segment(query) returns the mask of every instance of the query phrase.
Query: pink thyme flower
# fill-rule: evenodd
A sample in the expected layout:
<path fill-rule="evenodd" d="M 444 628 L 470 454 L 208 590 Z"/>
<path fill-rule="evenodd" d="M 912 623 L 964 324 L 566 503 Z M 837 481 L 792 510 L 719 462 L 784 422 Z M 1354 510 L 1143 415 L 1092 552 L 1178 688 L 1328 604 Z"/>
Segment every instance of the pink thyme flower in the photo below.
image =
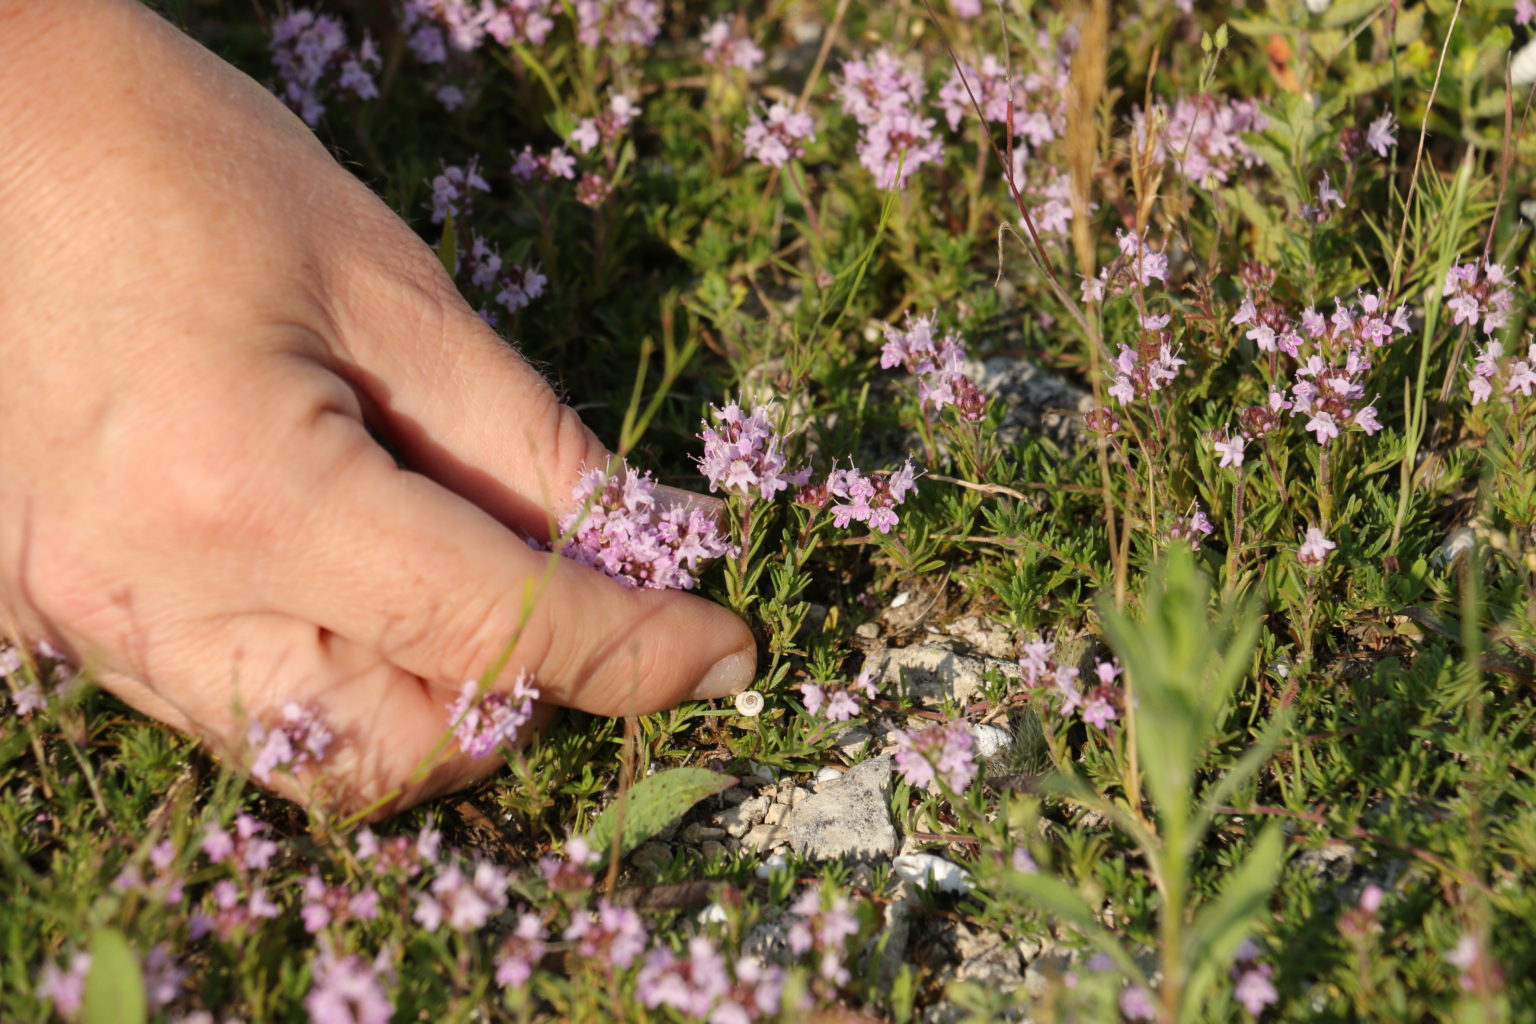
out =
<path fill-rule="evenodd" d="M 898 730 L 891 735 L 896 748 L 895 765 L 912 787 L 937 791 L 940 783 L 957 793 L 965 792 L 975 775 L 975 737 L 964 722 L 953 721 L 921 730 Z"/>
<path fill-rule="evenodd" d="M 1278 994 L 1271 980 L 1272 968 L 1269 964 L 1257 964 L 1241 971 L 1237 976 L 1233 996 L 1251 1014 L 1257 1016 L 1266 1007 L 1278 1001 Z"/>
<path fill-rule="evenodd" d="M 859 933 L 859 923 L 847 899 L 839 895 L 824 901 L 820 889 L 808 888 L 791 905 L 788 912 L 792 919 L 786 938 L 791 951 L 799 957 L 813 951 L 821 956 L 817 974 L 835 985 L 845 985 L 851 976 L 842 962 L 847 941 Z"/>
<path fill-rule="evenodd" d="M 449 719 L 460 747 L 467 756 L 478 758 L 487 756 L 499 746 L 515 744 L 520 730 L 531 719 L 534 701 L 538 699 L 539 691 L 531 674 L 519 671 L 510 691 L 487 690 L 483 694 L 477 680 L 466 681 L 461 688 L 460 696 L 448 708 Z"/>
<path fill-rule="evenodd" d="M 1395 116 L 1391 110 L 1387 110 L 1369 125 L 1365 138 L 1365 144 L 1383 158 L 1397 145 L 1396 135 L 1398 127 Z"/>
<path fill-rule="evenodd" d="M 384 979 L 392 976 L 384 949 L 371 963 L 357 955 L 338 955 L 324 938 L 313 962 L 313 981 L 304 1002 L 313 1024 L 388 1024 L 393 1013 L 393 1007 L 383 988 Z"/>
<path fill-rule="evenodd" d="M 1151 996 L 1146 989 L 1136 985 L 1128 985 L 1120 992 L 1119 1005 L 1122 1016 L 1129 1021 L 1152 1021 L 1156 1019 L 1156 1008 Z"/>
<path fill-rule="evenodd" d="M 371 920 L 377 918 L 379 911 L 379 898 L 376 890 L 365 887 L 355 892 L 345 885 L 328 886 L 313 868 L 303 884 L 305 902 L 299 913 L 306 932 L 314 935 L 334 923 L 344 923 L 351 920 Z"/>
<path fill-rule="evenodd" d="M 852 522 L 865 523 L 873 530 L 888 534 L 898 523 L 896 509 L 915 488 L 915 469 L 909 458 L 900 469 L 887 475 L 865 475 L 853 467 L 847 470 L 833 469 L 825 485 L 828 496 L 842 500 L 831 505 L 832 521 L 837 528 L 844 529 Z"/>
<path fill-rule="evenodd" d="M 926 90 L 920 75 L 904 65 L 887 49 L 881 49 L 868 57 L 845 60 L 837 85 L 844 112 L 852 115 L 862 128 L 856 150 L 862 165 L 874 175 L 880 190 L 900 189 L 920 166 L 941 161 L 944 143 L 934 135 L 935 123 L 922 113 Z"/>
<path fill-rule="evenodd" d="M 781 449 L 783 439 L 772 426 L 769 407 L 762 405 L 753 406 L 749 414 L 733 401 L 722 408 L 710 406 L 710 419 L 705 421 L 699 436 L 704 445 L 702 458 L 698 460 L 700 469 L 709 481 L 711 491 L 719 490 L 750 501 L 754 491 L 768 501 L 792 483 L 804 481 L 800 472 L 786 472 L 787 464 Z"/>
<path fill-rule="evenodd" d="M 654 1009 L 661 1006 L 668 1006 L 689 1017 L 702 1020 L 709 1017 L 719 1000 L 726 995 L 730 987 L 725 959 L 708 938 L 696 936 L 689 940 L 687 958 L 680 958 L 666 946 L 658 944 L 650 950 L 637 977 L 636 995 L 645 1006 Z"/>
<path fill-rule="evenodd" d="M 749 123 L 743 134 L 743 148 L 746 155 L 770 167 L 782 167 L 791 160 L 804 157 L 803 141 L 815 139 L 814 123 L 808 114 L 796 111 L 785 103 L 775 103 L 764 112 L 755 112 L 751 114 Z"/>
<path fill-rule="evenodd" d="M 702 58 L 704 63 L 722 71 L 733 67 L 749 73 L 763 61 L 763 51 L 748 37 L 732 35 L 730 18 L 721 17 L 709 24 L 700 37 L 704 46 Z"/>
<path fill-rule="evenodd" d="M 1220 457 L 1219 468 L 1227 468 L 1240 469 L 1243 465 L 1245 456 L 1244 452 L 1246 441 L 1240 433 L 1233 433 L 1229 432 L 1225 438 L 1214 441 L 1213 446 L 1216 452 Z"/>
<path fill-rule="evenodd" d="M 478 157 L 472 157 L 464 167 L 444 164 L 441 172 L 431 179 L 432 197 L 431 223 L 440 224 L 451 215 L 456 223 L 468 220 L 472 213 L 472 199 L 474 191 L 489 192 L 491 187 L 480 174 Z"/>
<path fill-rule="evenodd" d="M 1206 189 L 1225 184 L 1236 169 L 1255 166 L 1259 160 L 1244 139 L 1244 135 L 1263 131 L 1269 124 L 1256 101 L 1223 99 L 1212 95 L 1179 98 L 1175 103 L 1157 137 L 1154 153 L 1158 160 L 1171 159 L 1176 169 L 1191 183 Z M 1134 140 L 1138 147 L 1144 145 L 1148 119 L 1139 109 L 1134 116 Z"/>
<path fill-rule="evenodd" d="M 598 468 L 582 475 L 571 495 L 577 507 L 558 521 L 561 532 L 571 536 L 562 553 L 567 557 L 597 569 L 628 586 L 655 589 L 691 589 L 706 562 L 734 551 L 714 520 L 700 509 L 680 503 L 659 503 L 655 494 L 656 483 L 648 472 L 636 472 L 625 467 L 611 475 Z"/>
<path fill-rule="evenodd" d="M 563 934 L 564 941 L 577 943 L 577 953 L 583 957 L 602 961 L 612 968 L 627 968 L 637 959 L 646 947 L 646 929 L 638 914 L 631 908 L 613 905 L 605 898 L 598 898 L 596 912 L 574 914 Z"/>
<path fill-rule="evenodd" d="M 325 111 L 325 95 L 333 89 L 347 90 L 359 99 L 371 99 L 379 95 L 371 73 L 381 65 L 380 55 L 371 37 L 366 35 L 356 51 L 348 47 L 344 30 L 338 18 L 306 8 L 297 8 L 273 21 L 269 47 L 281 84 L 277 95 L 312 127 L 318 124 Z"/>
<path fill-rule="evenodd" d="M 662 6 L 659 0 L 574 0 L 578 24 L 577 37 L 581 44 L 590 49 L 596 49 L 605 42 L 611 46 L 627 46 L 648 47 L 654 42 L 660 30 Z"/>
<path fill-rule="evenodd" d="M 825 686 L 807 681 L 800 685 L 803 703 L 810 714 L 819 715 L 832 722 L 848 721 L 860 713 L 860 699 L 874 699 L 878 692 L 873 681 L 874 665 L 865 667 L 853 680 L 843 685 L 829 684 Z"/>
<path fill-rule="evenodd" d="M 937 411 L 950 406 L 958 407 L 963 418 L 974 422 L 984 416 L 986 399 L 964 371 L 965 345 L 958 332 L 950 331 L 938 337 L 932 314 L 921 317 L 908 317 L 906 328 L 900 331 L 888 324 L 881 324 L 886 340 L 880 357 L 883 369 L 902 365 L 917 378 L 919 400 L 922 408 Z"/>
<path fill-rule="evenodd" d="M 1536 0 L 1515 0 L 1514 11 L 1514 21 L 1516 25 L 1524 26 L 1536 21 Z"/>
<path fill-rule="evenodd" d="M 501 944 L 495 959 L 496 966 L 495 981 L 504 988 L 522 988 L 527 984 L 535 968 L 545 955 L 547 935 L 539 917 L 533 913 L 524 912 L 519 916 L 517 925 Z"/>
<path fill-rule="evenodd" d="M 1474 934 L 1466 933 L 1461 938 L 1455 948 L 1446 955 L 1446 960 L 1459 971 L 1458 981 L 1461 988 L 1468 993 L 1488 995 L 1495 994 L 1503 988 L 1505 979 L 1502 967 L 1489 953 L 1481 939 Z"/>
<path fill-rule="evenodd" d="M 1490 335 L 1510 323 L 1514 302 L 1513 287 L 1502 264 L 1479 262 L 1458 265 L 1448 270 L 1441 294 L 1448 299 L 1446 304 L 1452 311 L 1454 325 L 1468 323 Z"/>
<path fill-rule="evenodd" d="M 83 1000 L 85 982 L 91 963 L 91 955 L 87 952 L 77 952 L 72 955 L 67 968 L 63 970 L 51 962 L 43 966 L 36 989 L 36 997 L 51 1003 L 56 1013 L 65 1020 L 73 1020 L 79 1014 Z"/>
<path fill-rule="evenodd" d="M 323 760 L 334 738 L 318 707 L 290 701 L 283 704 L 280 724 L 269 726 L 259 721 L 253 721 L 247 731 L 247 743 L 257 752 L 251 766 L 251 773 L 263 783 L 268 783 L 274 770 L 292 771 L 306 764 Z"/>
<path fill-rule="evenodd" d="M 1199 551 L 1204 538 L 1214 533 L 1214 527 L 1197 500 L 1193 512 L 1189 517 L 1176 519 L 1168 534 L 1172 540 L 1185 540 L 1193 550 Z"/>
<path fill-rule="evenodd" d="M 1312 526 L 1307 529 L 1305 537 L 1297 552 L 1298 561 L 1304 566 L 1313 567 L 1321 565 L 1331 551 L 1337 547 L 1336 543 L 1328 539 L 1318 527 Z"/>
<path fill-rule="evenodd" d="M 456 932 L 465 933 L 480 930 L 492 916 L 506 908 L 509 876 L 507 871 L 486 860 L 476 860 L 471 874 L 466 874 L 458 863 L 452 863 L 431 882 L 429 892 L 416 893 L 417 906 L 412 918 L 428 931 L 434 931 L 444 923 Z"/>

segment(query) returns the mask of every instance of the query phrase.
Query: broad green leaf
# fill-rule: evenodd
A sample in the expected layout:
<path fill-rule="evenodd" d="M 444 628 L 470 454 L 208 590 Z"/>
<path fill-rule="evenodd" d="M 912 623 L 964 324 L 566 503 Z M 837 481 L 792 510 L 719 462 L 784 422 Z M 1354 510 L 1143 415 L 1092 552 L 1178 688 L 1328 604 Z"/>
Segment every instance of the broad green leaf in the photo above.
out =
<path fill-rule="evenodd" d="M 606 808 L 594 823 L 586 838 L 592 850 L 606 858 L 612 853 L 615 829 L 620 827 L 620 813 L 622 820 L 618 856 L 625 856 L 639 845 L 680 819 L 696 803 L 736 785 L 739 780 L 734 777 L 700 768 L 683 767 L 662 772 L 644 779 L 632 786 L 625 797 Z"/>
<path fill-rule="evenodd" d="M 107 926 L 99 930 L 92 937 L 89 948 L 91 960 L 84 987 L 81 1017 L 84 1024 L 143 1024 L 147 1015 L 142 975 L 138 958 L 121 932 Z"/>
<path fill-rule="evenodd" d="M 1264 829 L 1249 856 L 1228 879 L 1217 899 L 1198 913 L 1185 941 L 1189 978 L 1180 1012 L 1180 1020 L 1191 1020 L 1198 1011 L 1207 991 L 1218 976 L 1229 967 L 1234 952 L 1248 934 L 1255 919 L 1266 908 L 1284 859 L 1283 833 L 1277 822 Z"/>

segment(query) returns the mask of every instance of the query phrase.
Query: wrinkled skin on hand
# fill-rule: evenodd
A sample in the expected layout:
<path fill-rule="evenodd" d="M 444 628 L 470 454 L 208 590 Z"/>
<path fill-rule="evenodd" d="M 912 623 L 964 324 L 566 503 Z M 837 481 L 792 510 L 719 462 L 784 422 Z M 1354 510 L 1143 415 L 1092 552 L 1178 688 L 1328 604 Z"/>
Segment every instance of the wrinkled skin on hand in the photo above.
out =
<path fill-rule="evenodd" d="M 338 736 L 320 776 L 274 776 L 274 788 L 351 810 L 400 792 L 382 808 L 388 812 L 486 775 L 498 762 L 454 754 L 421 779 L 411 773 L 443 736 L 458 685 L 485 672 L 517 635 L 504 682 L 522 668 L 535 673 L 545 701 L 608 715 L 643 713 L 746 686 L 756 663 L 751 632 L 730 612 L 692 595 L 628 590 L 590 569 L 530 549 L 521 536 L 545 540 L 582 466 L 604 464 L 608 453 L 535 372 L 467 307 L 429 249 L 266 91 L 130 0 L 0 3 L 0 431 L 0 628 L 55 643 L 129 704 L 232 755 L 241 754 L 248 720 L 276 721 L 285 701 L 317 704 Z M 371 438 L 369 428 L 388 439 L 403 466 Z"/>

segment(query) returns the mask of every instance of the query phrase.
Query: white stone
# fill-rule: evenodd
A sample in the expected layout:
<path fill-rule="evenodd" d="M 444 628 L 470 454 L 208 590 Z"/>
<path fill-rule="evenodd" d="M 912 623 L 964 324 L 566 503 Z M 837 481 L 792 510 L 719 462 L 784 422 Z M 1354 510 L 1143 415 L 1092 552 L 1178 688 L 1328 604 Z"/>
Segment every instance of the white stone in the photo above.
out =
<path fill-rule="evenodd" d="M 840 769 L 830 766 L 825 766 L 817 771 L 814 777 L 814 780 L 817 786 L 840 779 L 844 773 Z"/>
<path fill-rule="evenodd" d="M 1013 747 L 1013 736 L 1009 731 L 992 725 L 978 723 L 971 726 L 970 730 L 976 742 L 976 755 L 983 759 L 988 759 L 1007 753 Z"/>
<path fill-rule="evenodd" d="M 942 857 L 926 853 L 916 853 L 893 858 L 892 869 L 895 875 L 916 888 L 959 894 L 968 893 L 972 887 L 971 874 L 958 865 Z"/>
<path fill-rule="evenodd" d="M 796 804 L 785 818 L 780 830 L 791 847 L 806 857 L 816 860 L 890 858 L 899 847 L 899 837 L 891 820 L 888 800 L 893 782 L 890 756 L 864 761 L 850 769 L 842 778 Z"/>

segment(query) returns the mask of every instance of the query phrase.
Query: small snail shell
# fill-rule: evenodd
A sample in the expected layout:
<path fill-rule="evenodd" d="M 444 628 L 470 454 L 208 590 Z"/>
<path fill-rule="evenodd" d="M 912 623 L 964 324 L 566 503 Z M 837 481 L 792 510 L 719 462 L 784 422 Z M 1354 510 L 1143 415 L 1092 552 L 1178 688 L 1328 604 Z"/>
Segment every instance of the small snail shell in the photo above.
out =
<path fill-rule="evenodd" d="M 764 704 L 764 699 L 760 692 L 752 690 L 740 692 L 735 698 L 735 705 L 738 712 L 743 716 L 754 717 L 762 712 Z"/>

